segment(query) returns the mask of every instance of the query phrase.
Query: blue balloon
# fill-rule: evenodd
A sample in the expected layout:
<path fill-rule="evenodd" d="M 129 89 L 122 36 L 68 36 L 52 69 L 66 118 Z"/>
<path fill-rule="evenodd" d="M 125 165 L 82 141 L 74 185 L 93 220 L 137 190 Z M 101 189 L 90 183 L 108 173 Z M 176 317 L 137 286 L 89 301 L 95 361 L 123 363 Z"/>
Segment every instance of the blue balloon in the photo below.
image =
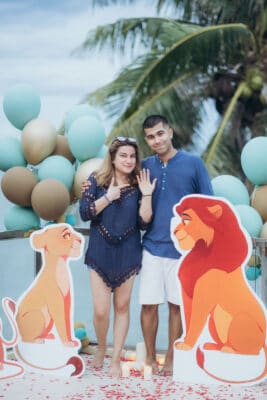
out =
<path fill-rule="evenodd" d="M 234 205 L 239 204 L 244 204 L 249 205 L 250 202 L 248 190 L 241 180 L 240 180 L 234 176 L 230 175 L 221 175 L 212 179 L 211 182 L 215 197 L 216 196 L 225 198 Z"/>
<path fill-rule="evenodd" d="M 250 181 L 256 185 L 266 184 L 267 182 L 267 137 L 263 136 L 258 137 L 254 138 L 247 142 L 243 149 L 241 153 L 241 162 L 242 168 L 246 176 Z"/>
<path fill-rule="evenodd" d="M 262 219 L 259 213 L 253 207 L 246 205 L 237 205 L 235 207 L 240 218 L 241 223 L 251 237 L 259 237 L 263 224 Z"/>
<path fill-rule="evenodd" d="M 79 339 L 80 340 L 82 340 L 86 338 L 87 336 L 86 330 L 83 328 L 77 328 L 73 331 L 75 332 L 75 337 Z"/>
<path fill-rule="evenodd" d="M 261 274 L 261 269 L 258 268 L 253 266 L 249 266 L 245 271 L 246 277 L 248 280 L 252 281 L 257 279 Z"/>
<path fill-rule="evenodd" d="M 83 116 L 91 116 L 99 120 L 100 122 L 101 118 L 97 110 L 93 107 L 87 104 L 81 104 L 75 106 L 67 113 L 64 121 L 65 131 L 68 132 L 71 125 L 75 120 Z"/>
<path fill-rule="evenodd" d="M 19 166 L 25 167 L 27 165 L 27 161 L 24 157 L 21 141 L 16 138 L 16 137 L 3 136 L 1 137 L 0 138 L 0 170 L 5 171 L 12 167 Z"/>
<path fill-rule="evenodd" d="M 78 160 L 82 162 L 94 157 L 100 149 L 104 143 L 105 139 L 105 131 L 103 126 L 101 122 L 97 119 L 93 117 L 85 116 L 79 118 L 73 122 L 70 128 L 67 136 L 70 149 L 72 153 Z"/>
<path fill-rule="evenodd" d="M 7 230 L 20 230 L 27 231 L 31 229 L 36 229 L 40 227 L 40 219 L 34 211 L 30 208 L 22 207 L 15 205 L 8 209 L 4 216 L 4 226 L 5 226 Z"/>
<path fill-rule="evenodd" d="M 9 89 L 4 96 L 3 103 L 3 109 L 5 114 L 10 123 L 18 129 L 22 130 L 27 123 L 38 116 L 40 111 L 41 106 L 41 102 L 40 97 L 36 90 L 32 86 L 25 84 L 17 84 Z"/>
<path fill-rule="evenodd" d="M 102 160 L 105 156 L 108 148 L 109 147 L 104 144 L 100 149 L 96 155 L 95 154 L 95 158 L 102 158 Z"/>
<path fill-rule="evenodd" d="M 75 215 L 71 214 L 67 214 L 65 220 L 65 222 L 72 226 L 75 226 L 76 224 L 76 219 Z"/>
<path fill-rule="evenodd" d="M 43 160 L 39 167 L 38 172 L 38 178 L 40 181 L 51 178 L 52 179 L 56 179 L 64 183 L 68 190 L 70 190 L 73 184 L 75 170 L 71 162 L 66 158 L 62 156 L 58 155 L 53 155 L 55 156 L 50 156 Z"/>

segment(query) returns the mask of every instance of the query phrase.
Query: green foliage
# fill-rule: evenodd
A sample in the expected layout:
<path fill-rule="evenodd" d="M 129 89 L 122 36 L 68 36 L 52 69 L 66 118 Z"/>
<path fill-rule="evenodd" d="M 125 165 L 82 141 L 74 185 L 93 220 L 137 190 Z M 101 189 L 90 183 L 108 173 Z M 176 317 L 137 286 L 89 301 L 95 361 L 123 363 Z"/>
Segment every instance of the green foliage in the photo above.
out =
<path fill-rule="evenodd" d="M 175 128 L 175 146 L 192 146 L 192 137 L 201 119 L 202 102 L 208 97 L 214 98 L 222 119 L 217 132 L 209 132 L 209 145 L 204 155 L 212 175 L 222 171 L 234 171 L 241 176 L 239 157 L 242 148 L 249 135 L 256 135 L 252 122 L 257 121 L 258 128 L 267 118 L 258 118 L 259 113 L 265 113 L 266 101 L 261 91 L 266 79 L 267 49 L 267 1 L 253 0 L 164 0 L 158 0 L 154 2 L 159 13 L 171 11 L 173 18 L 156 17 L 152 18 L 132 18 L 119 20 L 112 24 L 101 26 L 88 34 L 79 51 L 87 51 L 111 49 L 114 55 L 122 56 L 130 51 L 132 55 L 132 62 L 121 70 L 117 77 L 111 82 L 86 96 L 88 102 L 104 109 L 108 117 L 112 117 L 115 121 L 107 141 L 116 135 L 137 136 L 145 156 L 149 151 L 144 141 L 141 126 L 144 118 L 151 113 L 165 114 Z M 262 82 L 254 78 L 252 91 L 245 90 L 249 84 L 246 70 L 258 69 Z M 102 6 L 122 3 L 114 0 L 110 1 L 91 2 L 95 5 Z"/>

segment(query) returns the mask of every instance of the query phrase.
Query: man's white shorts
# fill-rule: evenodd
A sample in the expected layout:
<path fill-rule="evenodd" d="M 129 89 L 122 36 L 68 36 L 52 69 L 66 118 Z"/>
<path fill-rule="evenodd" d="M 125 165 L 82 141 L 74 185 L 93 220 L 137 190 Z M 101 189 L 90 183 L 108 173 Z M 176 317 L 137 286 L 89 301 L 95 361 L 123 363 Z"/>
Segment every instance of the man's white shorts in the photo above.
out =
<path fill-rule="evenodd" d="M 139 303 L 142 304 L 157 304 L 164 303 L 165 300 L 173 304 L 180 305 L 180 295 L 178 279 L 178 271 L 179 261 L 180 260 L 155 256 L 144 250 L 143 253 L 142 266 L 140 274 Z"/>

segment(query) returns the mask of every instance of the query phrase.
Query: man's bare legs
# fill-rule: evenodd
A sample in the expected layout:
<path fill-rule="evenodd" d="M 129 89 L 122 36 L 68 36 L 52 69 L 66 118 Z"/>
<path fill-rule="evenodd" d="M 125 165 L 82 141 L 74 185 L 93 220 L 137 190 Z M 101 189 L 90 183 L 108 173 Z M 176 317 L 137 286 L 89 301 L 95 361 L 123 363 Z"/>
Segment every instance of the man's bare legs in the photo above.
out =
<path fill-rule="evenodd" d="M 155 347 L 156 343 L 156 338 L 158 326 L 158 305 L 142 305 L 141 314 L 141 323 L 143 334 L 144 339 L 146 347 L 146 364 L 152 366 L 152 371 L 154 374 L 158 373 L 158 368 L 156 360 L 156 351 Z"/>
<path fill-rule="evenodd" d="M 121 375 L 120 360 L 121 354 L 125 341 L 129 326 L 129 312 L 130 298 L 135 276 L 132 276 L 120 286 L 114 290 L 114 316 L 113 337 L 114 345 L 112 358 L 109 373 L 110 376 L 117 378 Z"/>
<path fill-rule="evenodd" d="M 165 363 L 160 373 L 161 375 L 165 376 L 169 376 L 173 374 L 173 347 L 174 341 L 178 339 L 182 334 L 182 325 L 180 307 L 179 305 L 171 304 L 173 303 L 168 303 L 169 307 L 169 342 L 168 349 L 166 354 Z"/>
<path fill-rule="evenodd" d="M 98 368 L 102 368 L 107 345 L 106 346 L 106 341 L 107 333 L 109 325 L 109 319 L 111 300 L 111 289 L 107 287 L 107 286 L 99 275 L 95 271 L 91 269 L 89 272 L 91 285 L 93 305 L 94 311 L 94 326 L 98 343 L 98 348 L 93 360 L 93 367 Z"/>

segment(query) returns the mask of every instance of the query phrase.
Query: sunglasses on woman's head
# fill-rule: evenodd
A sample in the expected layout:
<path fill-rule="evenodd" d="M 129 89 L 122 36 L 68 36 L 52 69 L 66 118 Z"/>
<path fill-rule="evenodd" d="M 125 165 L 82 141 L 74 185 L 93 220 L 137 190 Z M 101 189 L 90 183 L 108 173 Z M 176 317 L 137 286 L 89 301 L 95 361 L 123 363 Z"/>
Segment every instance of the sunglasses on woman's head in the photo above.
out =
<path fill-rule="evenodd" d="M 128 137 L 118 136 L 114 138 L 113 142 L 117 140 L 117 141 L 122 142 L 134 143 L 135 145 L 137 142 L 138 141 L 134 138 L 132 137 Z"/>

